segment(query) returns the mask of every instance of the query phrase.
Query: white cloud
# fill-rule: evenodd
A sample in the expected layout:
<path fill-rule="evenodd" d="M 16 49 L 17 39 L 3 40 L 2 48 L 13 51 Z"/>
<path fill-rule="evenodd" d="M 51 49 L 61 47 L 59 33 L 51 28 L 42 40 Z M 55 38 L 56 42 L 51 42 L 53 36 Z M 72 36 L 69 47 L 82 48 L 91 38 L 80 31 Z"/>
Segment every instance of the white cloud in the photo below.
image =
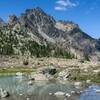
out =
<path fill-rule="evenodd" d="M 63 7 L 57 6 L 56 5 L 55 10 L 64 10 L 62 11 L 66 10 L 66 7 Z"/>
<path fill-rule="evenodd" d="M 67 6 L 67 5 L 66 1 L 60 0 L 56 2 L 58 4 L 62 6 Z"/>
<path fill-rule="evenodd" d="M 77 5 L 77 4 L 72 2 L 69 0 L 58 0 L 56 3 L 55 10 L 66 10 L 67 8 L 76 7 Z"/>

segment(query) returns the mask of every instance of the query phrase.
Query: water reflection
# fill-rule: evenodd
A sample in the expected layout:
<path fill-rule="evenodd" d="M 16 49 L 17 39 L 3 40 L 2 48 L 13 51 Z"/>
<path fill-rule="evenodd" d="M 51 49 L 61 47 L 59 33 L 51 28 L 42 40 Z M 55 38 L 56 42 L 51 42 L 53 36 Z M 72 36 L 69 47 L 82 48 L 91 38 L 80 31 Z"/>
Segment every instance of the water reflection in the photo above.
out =
<path fill-rule="evenodd" d="M 13 76 L 3 76 L 5 77 L 0 77 L 0 88 L 2 88 L 8 91 L 11 95 L 9 98 L 0 98 L 0 100 L 27 100 L 28 97 L 29 99 L 30 100 L 100 100 L 100 93 L 96 93 L 96 90 L 100 90 L 100 86 L 97 86 L 93 85 L 88 88 L 85 90 L 83 92 L 80 96 L 81 97 L 74 95 L 76 96 L 74 96 L 69 99 L 67 99 L 64 97 L 63 96 L 57 97 L 53 95 L 49 95 L 49 93 L 54 93 L 58 91 L 61 91 L 67 93 L 71 93 L 71 91 L 79 91 L 74 87 L 73 83 L 67 82 L 60 82 L 52 81 L 54 82 L 49 81 L 51 82 L 45 81 L 33 81 L 33 85 L 29 85 L 28 82 L 29 81 L 28 78 L 23 76 L 22 78 L 17 77 Z"/>
<path fill-rule="evenodd" d="M 54 92 L 53 93 L 57 91 L 63 91 L 64 92 L 71 91 L 71 89 L 75 88 L 68 82 L 67 82 L 64 84 L 62 84 L 58 82 L 51 82 L 43 81 L 33 82 L 33 85 L 32 86 L 28 85 L 28 79 L 26 77 L 20 78 L 16 78 L 14 75 L 13 77 L 11 76 L 7 77 L 0 77 L 0 87 L 1 87 L 11 92 L 12 91 L 10 90 L 15 91 L 11 93 L 17 92 L 20 93 L 18 92 L 23 93 L 24 93 L 24 94 L 30 91 L 31 91 L 33 94 L 35 90 L 35 94 L 37 92 L 39 92 L 40 95 L 42 91 L 45 95 L 46 94 L 50 92 Z"/>
<path fill-rule="evenodd" d="M 100 100 L 100 93 L 97 93 L 96 90 L 100 90 L 100 86 L 94 85 L 91 86 L 82 93 L 80 97 L 80 100 Z"/>
<path fill-rule="evenodd" d="M 24 77 L 24 76 L 20 78 L 21 77 L 9 76 L 3 76 L 5 77 L 0 77 L 0 87 L 6 90 L 11 94 L 10 98 L 7 98 L 7 100 L 26 100 L 26 98 L 30 98 L 30 100 L 32 99 L 33 100 L 33 99 L 36 100 L 64 100 L 64 97 L 60 97 L 58 98 L 55 96 L 54 95 L 50 96 L 49 93 L 54 93 L 58 91 L 61 91 L 66 93 L 72 91 L 70 90 L 75 90 L 74 86 L 70 83 L 68 82 L 62 83 L 64 84 L 57 82 L 54 81 L 54 82 L 41 81 L 33 82 L 33 85 L 29 85 L 28 82 L 29 81 L 27 77 Z"/>

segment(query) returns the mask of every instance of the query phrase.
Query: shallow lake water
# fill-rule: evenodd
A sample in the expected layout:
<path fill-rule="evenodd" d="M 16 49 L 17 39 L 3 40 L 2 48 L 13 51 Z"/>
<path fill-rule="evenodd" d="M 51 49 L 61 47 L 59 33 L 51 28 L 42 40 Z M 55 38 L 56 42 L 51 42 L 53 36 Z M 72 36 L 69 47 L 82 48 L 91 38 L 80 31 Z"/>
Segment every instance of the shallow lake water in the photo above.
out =
<path fill-rule="evenodd" d="M 85 89 L 83 93 L 79 96 L 80 95 L 74 96 L 73 97 L 69 99 L 65 99 L 65 97 L 62 97 L 50 96 L 49 93 L 54 93 L 58 91 L 63 91 L 61 92 L 70 93 L 72 91 L 79 91 L 74 87 L 73 83 L 69 82 L 59 82 L 51 81 L 53 82 L 49 81 L 51 82 L 43 81 L 36 81 L 38 82 L 34 81 L 33 84 L 34 85 L 29 85 L 28 82 L 29 81 L 27 77 L 23 77 L 21 78 L 14 76 L 2 76 L 4 77 L 0 77 L 0 88 L 3 88 L 4 89 L 10 93 L 10 97 L 8 98 L 0 98 L 0 100 L 28 100 L 28 98 L 30 98 L 29 100 L 100 100 L 100 94 L 95 92 L 95 89 L 99 89 L 100 87 L 98 86 L 94 86 L 96 85 L 91 86 L 87 89 Z"/>
<path fill-rule="evenodd" d="M 91 85 L 93 86 L 90 86 L 86 89 L 84 91 L 80 96 L 80 100 L 100 100 L 100 93 L 96 93 L 96 90 L 100 90 L 100 86 L 95 85 Z"/>

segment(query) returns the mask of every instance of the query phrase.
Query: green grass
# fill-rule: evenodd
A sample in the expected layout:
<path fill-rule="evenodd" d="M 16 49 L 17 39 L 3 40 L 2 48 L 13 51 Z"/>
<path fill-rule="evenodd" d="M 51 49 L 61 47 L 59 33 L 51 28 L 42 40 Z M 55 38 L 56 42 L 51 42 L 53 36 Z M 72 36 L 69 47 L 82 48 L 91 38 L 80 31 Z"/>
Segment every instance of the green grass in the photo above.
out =
<path fill-rule="evenodd" d="M 91 80 L 91 81 L 96 83 L 100 83 L 100 76 L 95 74 L 89 74 L 85 75 L 78 73 L 73 75 L 72 75 L 71 79 L 74 80 L 82 81 Z"/>
<path fill-rule="evenodd" d="M 35 70 L 31 68 L 5 68 L 7 69 L 3 68 L 0 68 L 0 75 L 15 75 L 17 72 L 28 73 L 34 72 Z"/>

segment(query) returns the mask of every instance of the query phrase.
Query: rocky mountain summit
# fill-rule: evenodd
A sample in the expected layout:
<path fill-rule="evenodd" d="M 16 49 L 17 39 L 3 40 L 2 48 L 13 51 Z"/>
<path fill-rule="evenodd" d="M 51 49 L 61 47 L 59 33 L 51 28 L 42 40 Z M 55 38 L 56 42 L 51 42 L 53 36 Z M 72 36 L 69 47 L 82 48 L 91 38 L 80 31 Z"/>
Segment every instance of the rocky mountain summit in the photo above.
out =
<path fill-rule="evenodd" d="M 16 15 L 12 15 L 8 17 L 8 23 L 9 25 L 13 25 L 16 24 L 17 20 L 17 16 Z"/>
<path fill-rule="evenodd" d="M 38 8 L 28 9 L 18 17 L 15 15 L 13 15 L 9 16 L 8 21 L 6 24 L 3 24 L 3 20 L 0 19 L 0 54 L 3 55 L 24 55 L 26 54 L 36 56 L 38 57 L 45 56 L 65 57 L 70 58 L 74 57 L 75 58 L 79 58 L 83 59 L 83 58 L 96 60 L 100 60 L 100 44 L 99 40 L 93 38 L 89 36 L 89 35 L 82 31 L 78 25 L 71 21 L 57 21 L 51 16 L 50 16 L 44 12 L 41 8 L 37 7 Z"/>

